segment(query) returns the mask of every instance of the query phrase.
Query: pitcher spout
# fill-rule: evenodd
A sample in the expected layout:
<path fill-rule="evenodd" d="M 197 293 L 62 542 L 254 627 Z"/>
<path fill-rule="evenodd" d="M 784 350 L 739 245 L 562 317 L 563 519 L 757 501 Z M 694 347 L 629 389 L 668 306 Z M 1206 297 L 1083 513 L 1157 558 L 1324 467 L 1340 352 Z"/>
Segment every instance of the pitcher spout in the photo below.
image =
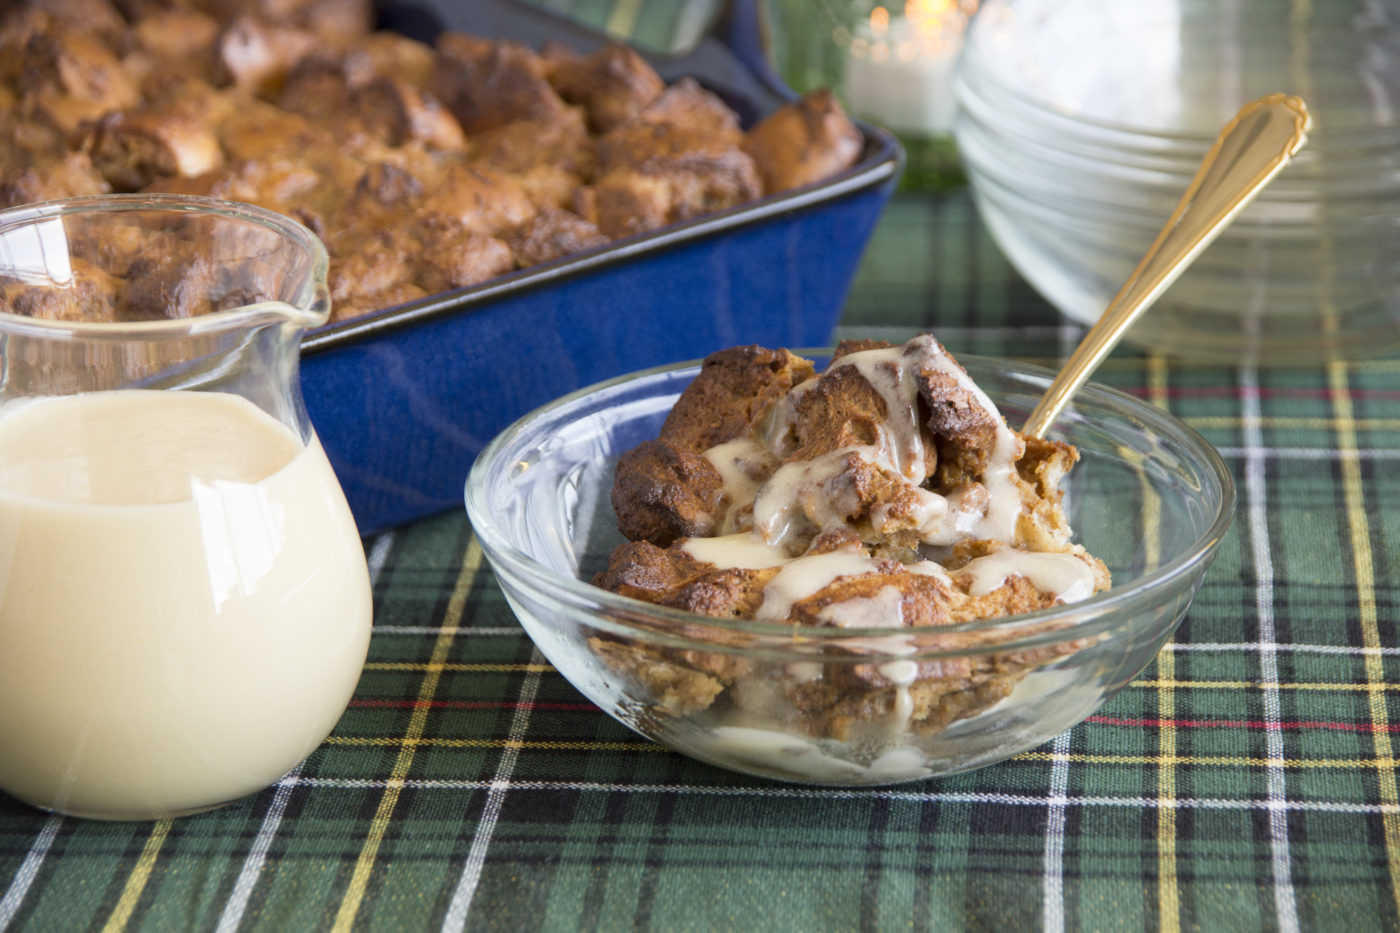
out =
<path fill-rule="evenodd" d="M 0 211 L 0 405 L 10 399 L 126 388 L 190 388 L 227 390 L 244 396 L 283 422 L 310 435 L 299 397 L 298 363 L 301 334 L 328 321 L 330 308 L 325 247 L 312 231 L 291 218 L 251 205 L 182 194 L 77 197 Z"/>

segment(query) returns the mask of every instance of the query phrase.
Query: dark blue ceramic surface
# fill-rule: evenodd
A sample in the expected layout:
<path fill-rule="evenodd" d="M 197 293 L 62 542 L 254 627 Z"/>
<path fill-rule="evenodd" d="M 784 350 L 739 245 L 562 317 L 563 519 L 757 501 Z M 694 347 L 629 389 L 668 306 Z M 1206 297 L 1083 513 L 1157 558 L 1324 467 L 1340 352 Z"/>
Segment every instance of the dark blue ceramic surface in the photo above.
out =
<path fill-rule="evenodd" d="M 819 347 L 829 343 L 864 246 L 897 179 L 901 154 L 892 136 L 864 125 L 868 146 L 859 164 L 835 179 L 503 277 L 490 283 L 313 331 L 303 345 L 302 382 L 307 408 L 349 500 L 362 534 L 461 505 L 463 484 L 476 455 L 491 438 L 524 413 L 584 385 L 651 366 L 691 359 L 736 344 Z M 728 96 L 744 85 L 726 48 L 755 54 L 752 5 L 738 2 L 721 26 L 726 41 L 688 55 L 695 77 L 709 85 L 705 68 L 718 68 Z M 784 94 L 761 59 L 748 65 L 749 92 L 752 111 L 764 113 Z M 510 38 L 521 34 L 510 21 L 497 32 L 442 17 L 443 26 Z M 546 20 L 528 14 L 521 20 L 533 29 Z M 575 34 L 560 36 L 577 46 Z"/>

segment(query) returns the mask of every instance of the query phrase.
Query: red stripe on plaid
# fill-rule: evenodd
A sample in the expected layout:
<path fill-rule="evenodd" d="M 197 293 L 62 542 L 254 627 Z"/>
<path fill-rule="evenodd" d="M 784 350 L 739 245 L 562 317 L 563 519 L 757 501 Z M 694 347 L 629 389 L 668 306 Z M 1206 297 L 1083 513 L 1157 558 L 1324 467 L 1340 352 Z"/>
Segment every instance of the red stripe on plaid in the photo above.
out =
<path fill-rule="evenodd" d="M 1183 386 L 1169 387 L 1164 390 L 1142 386 L 1119 386 L 1120 390 L 1139 397 L 1160 396 L 1164 395 L 1169 398 L 1238 398 L 1242 393 L 1238 386 Z M 1304 399 L 1331 400 L 1337 394 L 1326 388 L 1261 388 L 1255 393 L 1262 399 Z M 1351 399 L 1373 401 L 1400 401 L 1400 390 L 1374 390 L 1351 388 L 1342 394 Z"/>
<path fill-rule="evenodd" d="M 1091 716 L 1084 721 L 1091 723 L 1106 725 L 1191 728 L 1245 728 L 1265 730 L 1320 729 L 1368 733 L 1376 731 L 1374 725 L 1369 723 L 1347 723 L 1316 721 L 1281 721 L 1273 724 L 1260 720 L 1193 720 L 1144 718 L 1138 719 Z M 1400 732 L 1400 724 L 1388 724 L 1383 731 L 1390 732 Z"/>

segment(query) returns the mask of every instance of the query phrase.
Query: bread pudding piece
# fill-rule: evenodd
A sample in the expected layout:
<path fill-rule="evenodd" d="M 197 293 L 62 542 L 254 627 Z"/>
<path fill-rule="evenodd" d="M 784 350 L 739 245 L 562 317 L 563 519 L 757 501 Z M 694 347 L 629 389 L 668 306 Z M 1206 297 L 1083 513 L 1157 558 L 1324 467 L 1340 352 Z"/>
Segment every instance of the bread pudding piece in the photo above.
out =
<path fill-rule="evenodd" d="M 133 322 L 192 317 L 275 299 L 280 291 L 276 279 L 279 270 L 270 265 L 231 280 L 211 258 L 218 250 L 209 239 L 217 235 L 223 250 L 237 246 L 249 251 L 266 249 L 268 232 L 257 230 L 240 231 L 238 242 L 230 241 L 227 231 L 215 235 L 194 214 L 168 218 L 158 227 L 142 229 L 117 223 L 87 226 L 81 214 L 66 220 L 66 233 L 71 249 L 69 279 L 59 287 L 38 281 L 0 276 L 0 299 L 6 308 L 23 315 L 62 321 Z"/>
<path fill-rule="evenodd" d="M 582 113 L 571 109 L 557 119 L 547 121 L 523 120 L 473 135 L 469 142 L 470 160 L 474 163 L 511 176 L 518 182 L 537 210 L 571 209 L 577 189 L 594 175 L 596 166 L 595 139 L 589 135 Z"/>
<path fill-rule="evenodd" d="M 599 140 L 597 174 L 593 183 L 577 190 L 575 209 L 612 238 L 652 231 L 673 222 L 724 209 L 752 199 L 764 193 L 753 159 L 741 149 L 742 135 L 736 116 L 719 98 L 690 79 L 681 79 L 632 117 L 605 133 Z"/>
<path fill-rule="evenodd" d="M 222 165 L 223 154 L 216 137 L 204 123 L 180 113 L 129 113 L 115 111 L 105 115 L 92 126 L 85 146 L 95 167 L 116 190 L 135 190 L 149 186 L 159 179 L 171 177 L 193 177 L 213 171 Z"/>
<path fill-rule="evenodd" d="M 812 363 L 785 350 L 772 350 L 749 346 L 720 351 L 707 357 L 697 377 L 678 400 L 655 441 L 647 442 L 624 454 L 619 463 L 611 498 L 624 537 L 665 547 L 679 538 L 712 536 L 720 533 L 724 509 L 730 504 L 725 497 L 725 478 L 704 452 L 737 438 L 751 436 L 762 424 L 770 409 L 794 388 L 814 375 Z"/>
<path fill-rule="evenodd" d="M 73 133 L 87 120 L 97 119 L 109 112 L 133 106 L 139 99 L 137 87 L 123 68 L 118 56 L 95 35 L 86 31 L 74 30 L 61 32 L 35 32 L 20 47 L 20 69 L 16 81 L 20 111 L 43 125 L 51 126 L 65 133 Z"/>
<path fill-rule="evenodd" d="M 834 105 L 817 98 L 784 107 L 795 115 L 745 134 L 735 114 L 716 96 L 689 80 L 668 86 L 640 54 L 617 44 L 583 55 L 555 44 L 540 52 L 515 42 L 447 32 L 431 44 L 373 28 L 373 0 L 16 0 L 0 4 L 0 207 L 77 195 L 139 191 L 201 194 L 256 204 L 298 218 L 327 242 L 338 320 L 470 284 L 804 183 L 820 170 L 839 172 L 857 157 L 842 140 L 855 130 Z M 831 148 L 830 158 L 804 151 L 813 145 Z"/>
<path fill-rule="evenodd" d="M 512 250 L 517 265 L 523 267 L 556 259 L 602 245 L 610 241 L 594 225 L 572 213 L 561 209 L 544 207 L 530 221 L 510 232 L 506 239 Z"/>
<path fill-rule="evenodd" d="M 589 126 L 594 131 L 604 133 L 637 116 L 665 90 L 665 84 L 657 73 L 636 51 L 622 45 L 608 45 L 585 57 L 555 43 L 544 49 L 548 81 L 565 101 L 581 106 L 587 115 Z"/>
<path fill-rule="evenodd" d="M 0 204 L 21 204 L 39 201 L 110 192 L 111 187 L 85 152 L 31 155 L 22 147 L 6 145 L 0 140 Z M 0 119 L 0 135 L 5 132 L 4 122 Z"/>
<path fill-rule="evenodd" d="M 779 109 L 748 130 L 742 147 L 754 160 L 766 191 L 781 191 L 813 183 L 834 175 L 858 159 L 864 144 L 862 135 L 846 116 L 839 102 L 828 89 L 817 89 L 805 95 L 793 105 Z"/>
<path fill-rule="evenodd" d="M 658 436 L 621 456 L 611 497 L 627 544 L 619 546 L 593 583 L 613 592 L 706 616 L 818 627 L 876 629 L 882 635 L 845 642 L 848 655 L 755 676 L 720 644 L 713 653 L 631 648 L 598 635 L 589 642 L 615 671 L 640 683 L 671 713 L 712 708 L 735 719 L 781 706 L 797 717 L 788 726 L 813 737 L 847 740 L 876 725 L 928 735 L 998 703 L 1031 670 L 1084 645 L 1074 637 L 1033 649 L 995 650 L 1013 636 L 995 629 L 939 631 L 949 625 L 1019 614 L 1087 597 L 1111 584 L 1106 566 L 1072 541 L 1059 486 L 1078 454 L 1064 443 L 1023 437 L 1012 429 L 952 356 L 929 334 L 897 347 L 869 341 L 843 343 L 823 374 L 786 351 L 743 346 L 711 355 L 669 414 Z M 970 649 L 957 660 L 890 662 L 887 656 Z M 711 687 L 687 690 L 683 704 L 675 687 L 697 677 Z M 885 656 L 877 663 L 861 661 L 868 652 Z M 1021 626 L 1017 640 L 1034 633 Z"/>
<path fill-rule="evenodd" d="M 437 59 L 432 88 L 437 97 L 445 103 L 468 134 L 495 129 L 517 121 L 544 122 L 560 118 L 568 107 L 547 80 L 545 62 L 535 51 L 517 42 L 490 40 L 450 31 L 440 36 L 436 44 Z"/>

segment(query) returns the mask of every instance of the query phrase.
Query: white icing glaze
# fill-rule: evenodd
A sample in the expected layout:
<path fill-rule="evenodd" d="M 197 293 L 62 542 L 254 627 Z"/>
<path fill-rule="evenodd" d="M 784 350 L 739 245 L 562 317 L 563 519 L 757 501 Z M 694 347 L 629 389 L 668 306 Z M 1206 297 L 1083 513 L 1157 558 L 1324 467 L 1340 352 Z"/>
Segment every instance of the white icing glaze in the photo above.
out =
<path fill-rule="evenodd" d="M 753 530 L 767 542 L 777 544 L 810 522 L 821 528 L 843 525 L 846 517 L 857 509 L 858 503 L 847 481 L 851 454 L 862 456 L 865 451 L 861 448 L 843 448 L 810 460 L 791 461 L 778 468 L 761 487 L 753 503 Z"/>
<path fill-rule="evenodd" d="M 951 586 L 951 580 L 945 568 L 940 564 L 931 560 L 924 560 L 904 565 L 908 572 L 934 577 Z"/>
<path fill-rule="evenodd" d="M 904 734 L 907 730 L 914 711 L 913 699 L 909 688 L 917 675 L 917 664 L 909 659 L 887 663 L 880 666 L 880 672 L 894 683 L 895 693 L 886 726 L 890 734 L 896 736 Z"/>
<path fill-rule="evenodd" d="M 784 670 L 789 679 L 798 682 L 808 682 L 823 679 L 823 666 L 818 662 L 800 661 L 802 662 L 793 662 L 785 666 Z"/>
<path fill-rule="evenodd" d="M 719 569 L 759 569 L 776 566 L 792 560 L 782 549 L 768 544 L 749 532 L 741 532 L 733 534 L 710 538 L 685 538 L 681 546 L 692 558 L 712 564 Z"/>
<path fill-rule="evenodd" d="M 845 783 L 854 781 L 885 782 L 915 779 L 929 774 L 929 765 L 921 752 L 913 745 L 898 745 L 887 749 L 867 766 L 839 758 L 824 749 L 834 743 L 821 743 L 789 733 L 772 729 L 735 725 L 721 725 L 688 739 L 686 744 L 702 757 L 720 761 L 737 758 L 774 773 L 801 779 Z"/>
<path fill-rule="evenodd" d="M 930 335 L 920 335 L 904 346 L 905 355 L 914 357 L 916 364 L 949 375 L 991 416 L 996 426 L 996 439 L 982 478 L 982 485 L 989 496 L 985 511 L 957 507 L 960 503 L 951 500 L 947 516 L 933 527 L 920 530 L 925 544 L 950 545 L 963 538 L 986 538 L 1011 542 L 1022 503 L 1016 479 L 1015 463 L 1024 451 L 1023 442 L 1006 425 L 995 405 L 962 368 L 954 362 Z"/>
<path fill-rule="evenodd" d="M 895 586 L 885 585 L 873 596 L 852 598 L 826 606 L 816 615 L 819 620 L 838 628 L 861 628 L 902 627 L 907 624 L 903 614 L 903 594 Z"/>
<path fill-rule="evenodd" d="M 878 459 L 887 461 L 896 473 L 917 484 L 926 478 L 931 468 L 918 417 L 918 388 L 912 371 L 903 364 L 903 348 L 893 347 L 851 353 L 833 362 L 828 371 L 844 367 L 855 367 L 862 376 L 881 396 L 887 412 L 877 445 L 884 456 Z"/>
<path fill-rule="evenodd" d="M 1024 451 L 1023 441 L 1007 427 L 993 403 L 930 335 L 920 335 L 903 346 L 850 353 L 832 363 L 828 371 L 851 366 L 881 395 L 888 415 L 874 444 L 843 448 L 809 460 L 772 464 L 791 453 L 793 414 L 801 397 L 817 383 L 817 376 L 790 390 L 773 408 L 757 436 L 723 443 L 703 453 L 721 475 L 729 504 L 721 538 L 688 540 L 684 546 L 692 556 L 721 568 L 781 568 L 765 588 L 757 620 L 785 620 L 795 602 L 813 594 L 840 577 L 874 572 L 875 559 L 852 551 L 792 558 L 784 546 L 795 536 L 843 526 L 861 505 L 851 480 L 852 460 L 857 458 L 904 480 L 915 504 L 911 514 L 921 542 L 945 548 L 965 539 L 982 538 L 1011 542 L 1022 505 L 1014 464 Z M 934 465 L 925 430 L 918 420 L 920 373 L 943 372 L 994 420 L 997 434 L 981 481 L 943 496 L 919 486 Z M 1093 574 L 1084 563 L 1066 555 L 1008 551 L 974 561 L 958 573 L 972 575 L 974 595 L 992 591 L 1012 575 L 1022 576 L 1066 603 L 1093 593 Z M 904 625 L 903 602 L 897 589 L 889 586 L 876 594 L 826 606 L 818 618 L 835 627 L 898 627 Z M 880 534 L 910 514 L 906 501 L 897 520 L 883 504 L 871 509 L 871 524 Z M 941 565 L 924 560 L 907 569 L 950 582 Z M 752 531 L 734 534 L 734 515 L 751 507 Z"/>
<path fill-rule="evenodd" d="M 766 448 L 752 437 L 740 437 L 705 450 L 702 455 L 712 464 L 720 475 L 726 495 L 727 504 L 726 513 L 721 524 L 723 534 L 732 533 L 735 514 L 753 502 L 756 493 L 770 471 L 773 458 Z"/>
<path fill-rule="evenodd" d="M 884 727 L 889 736 L 896 737 L 906 734 L 915 709 L 909 687 L 916 681 L 919 671 L 917 662 L 910 658 L 897 656 L 914 654 L 916 648 L 908 637 L 897 635 L 852 640 L 849 645 L 896 657 L 880 662 L 876 670 L 894 687 L 894 697 Z"/>
<path fill-rule="evenodd" d="M 876 569 L 877 561 L 862 553 L 838 551 L 829 553 L 809 555 L 786 562 L 764 588 L 764 598 L 754 617 L 762 621 L 780 621 L 786 619 L 794 603 L 817 592 L 840 577 L 867 574 Z"/>
<path fill-rule="evenodd" d="M 778 543 L 794 530 L 796 520 L 805 513 L 807 520 L 823 529 L 842 524 L 856 508 L 854 493 L 844 481 L 853 455 L 905 479 L 916 501 L 915 523 L 922 542 L 943 547 L 968 538 L 987 538 L 1011 542 L 1022 504 L 1014 466 L 1024 449 L 1022 440 L 1007 427 L 997 408 L 930 335 L 920 335 L 903 346 L 855 352 L 834 361 L 828 371 L 853 366 L 882 397 L 888 414 L 876 443 L 834 451 L 813 460 L 785 463 L 754 491 L 743 490 L 744 501 L 753 501 L 754 527 L 769 543 Z M 997 435 L 980 485 L 945 497 L 919 486 L 934 465 L 918 418 L 919 372 L 934 371 L 949 375 L 994 421 Z M 773 411 L 761 443 L 779 456 L 785 456 L 796 399 L 815 383 L 811 380 L 794 389 Z M 890 520 L 886 508 L 877 505 L 870 516 L 877 530 Z M 741 495 L 737 486 L 732 494 L 737 501 Z"/>
<path fill-rule="evenodd" d="M 1086 563 L 1071 555 L 1051 552 L 1036 552 L 1008 549 L 974 559 L 954 573 L 960 577 L 971 577 L 970 595 L 977 597 L 985 595 L 1004 585 L 1009 577 L 1018 576 L 1026 578 L 1040 591 L 1053 594 L 1059 603 L 1067 603 L 1085 599 L 1094 592 L 1095 582 L 1093 571 Z"/>

